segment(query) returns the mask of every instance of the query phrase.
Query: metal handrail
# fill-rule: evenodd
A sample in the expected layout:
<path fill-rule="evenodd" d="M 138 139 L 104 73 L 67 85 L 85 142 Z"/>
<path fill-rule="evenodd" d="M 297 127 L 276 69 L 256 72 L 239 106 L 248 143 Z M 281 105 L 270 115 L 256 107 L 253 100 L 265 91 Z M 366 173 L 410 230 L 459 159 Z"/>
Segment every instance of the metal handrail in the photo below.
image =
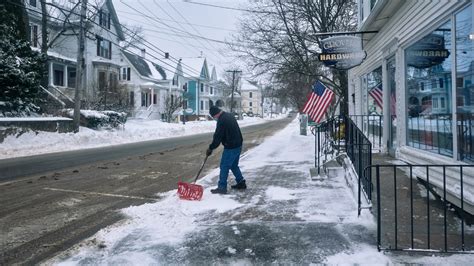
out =
<path fill-rule="evenodd" d="M 365 175 L 375 169 L 376 185 L 377 211 L 377 242 L 378 250 L 412 250 L 432 252 L 434 251 L 447 252 L 471 252 L 466 249 L 465 229 L 464 228 L 466 212 L 465 212 L 464 177 L 466 168 L 472 169 L 470 172 L 474 171 L 474 165 L 463 165 L 459 164 L 455 165 L 446 164 L 442 165 L 426 164 L 413 165 L 411 164 L 398 164 L 394 165 L 370 165 L 364 169 Z M 393 173 L 394 192 L 394 198 L 393 211 L 395 219 L 394 224 L 394 238 L 393 242 L 394 246 L 390 245 L 387 247 L 382 247 L 382 201 L 380 189 L 381 184 L 381 180 L 380 170 L 384 168 L 392 169 Z M 442 198 L 443 212 L 443 241 L 441 250 L 434 250 L 431 236 L 432 226 L 430 218 L 431 214 L 430 201 L 430 192 L 432 192 L 433 182 L 430 183 L 430 174 L 436 169 L 440 169 L 442 176 L 442 195 L 438 196 Z M 409 192 L 410 196 L 410 247 L 400 247 L 399 242 L 399 233 L 398 226 L 400 221 L 398 215 L 399 207 L 399 200 L 397 196 L 397 169 L 405 170 L 409 174 L 410 184 Z M 414 224 L 415 216 L 420 217 L 419 213 L 415 214 L 414 203 L 414 191 L 413 187 L 414 175 L 419 179 L 424 178 L 423 182 L 427 190 L 426 199 L 426 211 L 425 215 L 427 222 L 426 226 L 427 232 L 426 247 L 422 249 L 415 247 L 415 235 Z M 461 223 L 460 248 L 450 248 L 448 245 L 448 238 L 447 211 L 450 204 L 455 205 L 461 218 Z M 448 188 L 447 179 L 447 172 L 451 167 L 459 170 L 459 183 L 460 191 L 458 192 L 452 189 Z M 455 196 L 459 196 L 460 203 L 456 205 L 447 201 L 447 193 Z M 421 174 L 416 174 L 414 168 L 422 169 L 425 172 Z M 384 178 L 393 178 L 385 175 Z M 457 185 L 450 182 L 452 186 Z M 452 171 L 450 176 L 452 180 Z"/>

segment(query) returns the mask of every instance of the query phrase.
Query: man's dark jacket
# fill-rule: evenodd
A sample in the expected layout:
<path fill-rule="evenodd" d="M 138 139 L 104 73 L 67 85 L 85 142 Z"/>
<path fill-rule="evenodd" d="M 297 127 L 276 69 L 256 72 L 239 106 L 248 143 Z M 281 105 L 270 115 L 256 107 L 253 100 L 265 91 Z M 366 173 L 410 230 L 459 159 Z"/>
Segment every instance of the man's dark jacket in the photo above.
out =
<path fill-rule="evenodd" d="M 213 141 L 208 148 L 212 150 L 218 147 L 221 142 L 225 149 L 230 149 L 237 148 L 241 146 L 243 141 L 242 135 L 238 124 L 234 116 L 230 113 L 222 112 L 218 119 L 215 132 L 213 137 Z"/>

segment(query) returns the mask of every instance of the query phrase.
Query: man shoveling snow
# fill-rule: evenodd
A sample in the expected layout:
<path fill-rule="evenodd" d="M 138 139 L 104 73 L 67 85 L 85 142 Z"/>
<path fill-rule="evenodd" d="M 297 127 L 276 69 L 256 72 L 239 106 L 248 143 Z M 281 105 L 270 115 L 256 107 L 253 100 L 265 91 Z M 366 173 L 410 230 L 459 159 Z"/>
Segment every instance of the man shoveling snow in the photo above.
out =
<path fill-rule="evenodd" d="M 227 194 L 227 180 L 230 169 L 236 178 L 236 185 L 232 185 L 231 188 L 236 189 L 246 189 L 246 182 L 239 168 L 239 158 L 241 153 L 243 140 L 239 126 L 235 118 L 232 114 L 222 111 L 217 106 L 212 106 L 209 111 L 210 115 L 217 121 L 215 132 L 213 136 L 213 140 L 206 152 L 207 157 L 211 155 L 213 150 L 217 148 L 222 143 L 224 150 L 221 158 L 219 179 L 217 188 L 211 189 L 211 193 L 218 194 Z"/>

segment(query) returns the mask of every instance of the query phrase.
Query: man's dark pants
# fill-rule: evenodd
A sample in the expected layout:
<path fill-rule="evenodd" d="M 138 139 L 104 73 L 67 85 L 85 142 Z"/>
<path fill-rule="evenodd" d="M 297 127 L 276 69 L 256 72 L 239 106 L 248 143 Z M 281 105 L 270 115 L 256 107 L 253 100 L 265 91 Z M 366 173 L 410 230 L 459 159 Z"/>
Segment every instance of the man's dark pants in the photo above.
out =
<path fill-rule="evenodd" d="M 242 147 L 240 147 L 232 149 L 224 149 L 221 159 L 220 168 L 220 173 L 218 185 L 219 189 L 227 190 L 227 180 L 230 169 L 235 176 L 237 184 L 244 179 L 238 165 Z"/>

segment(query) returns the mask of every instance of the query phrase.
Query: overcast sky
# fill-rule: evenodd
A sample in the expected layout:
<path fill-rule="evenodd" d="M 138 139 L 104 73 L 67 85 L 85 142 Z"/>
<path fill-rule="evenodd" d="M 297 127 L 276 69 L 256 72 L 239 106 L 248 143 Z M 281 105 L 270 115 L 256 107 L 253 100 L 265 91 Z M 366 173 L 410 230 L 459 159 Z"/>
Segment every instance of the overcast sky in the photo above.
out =
<path fill-rule="evenodd" d="M 198 57 L 202 53 L 207 59 L 209 64 L 216 64 L 219 77 L 226 68 L 235 64 L 235 58 L 230 57 L 228 46 L 217 41 L 231 41 L 231 35 L 237 33 L 238 18 L 242 16 L 242 11 L 202 5 L 206 4 L 234 8 L 245 7 L 246 0 L 222 0 L 218 1 L 200 0 L 185 1 L 181 0 L 113 0 L 120 22 L 127 25 L 142 25 L 147 42 L 146 53 L 161 58 L 165 58 L 162 51 L 169 52 L 172 58 Z M 216 41 L 202 39 L 191 35 L 196 35 L 211 39 Z M 154 58 L 150 55 L 150 59 Z"/>

